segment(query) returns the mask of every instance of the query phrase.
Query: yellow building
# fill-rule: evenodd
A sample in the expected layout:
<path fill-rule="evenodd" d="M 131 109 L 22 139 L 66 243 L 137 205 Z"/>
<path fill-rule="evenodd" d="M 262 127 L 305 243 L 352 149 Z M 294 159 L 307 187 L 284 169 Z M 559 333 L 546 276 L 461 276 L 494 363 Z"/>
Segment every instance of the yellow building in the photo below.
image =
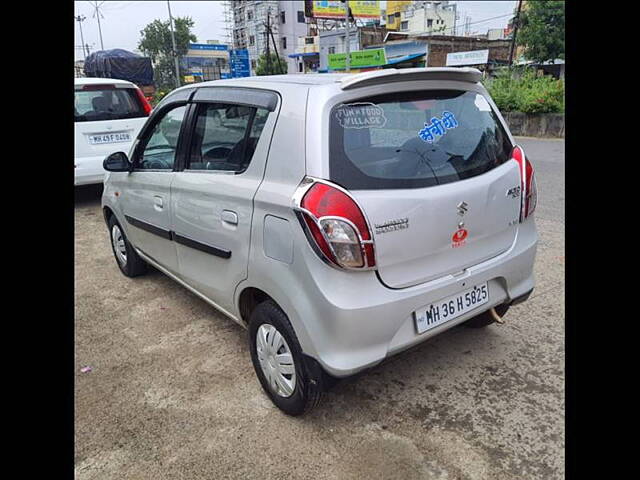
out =
<path fill-rule="evenodd" d="M 386 25 L 386 29 L 391 30 L 397 31 L 400 29 L 401 19 L 401 13 L 406 10 L 408 6 L 412 3 L 412 1 L 402 0 L 388 0 L 387 3 L 386 16 L 387 14 Z"/>

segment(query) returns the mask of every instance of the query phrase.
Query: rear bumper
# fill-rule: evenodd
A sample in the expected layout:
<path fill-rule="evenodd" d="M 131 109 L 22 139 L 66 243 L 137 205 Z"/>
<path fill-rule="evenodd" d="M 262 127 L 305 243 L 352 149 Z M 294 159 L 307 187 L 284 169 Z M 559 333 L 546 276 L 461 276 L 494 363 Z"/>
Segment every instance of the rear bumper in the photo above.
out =
<path fill-rule="evenodd" d="M 308 292 L 309 284 L 305 286 L 306 300 L 304 305 L 295 305 L 299 327 L 305 329 L 304 334 L 299 336 L 302 349 L 308 355 L 316 359 L 329 374 L 336 377 L 345 377 L 375 365 L 390 356 L 409 348 L 445 331 L 499 304 L 515 304 L 526 300 L 534 288 L 533 268 L 538 237 L 533 218 L 520 225 L 517 237 L 511 249 L 497 257 L 470 268 L 457 277 L 447 276 L 418 286 L 394 290 L 383 286 L 373 272 L 351 275 L 338 272 L 342 278 L 338 281 L 328 282 L 320 278 L 315 280 L 316 291 Z M 488 282 L 490 301 L 478 308 L 422 334 L 417 334 L 413 312 L 419 308 L 484 282 Z"/>
<path fill-rule="evenodd" d="M 103 167 L 104 156 L 100 155 L 101 156 L 81 157 L 75 157 L 74 162 L 74 185 L 98 184 L 103 183 L 106 172 Z"/>

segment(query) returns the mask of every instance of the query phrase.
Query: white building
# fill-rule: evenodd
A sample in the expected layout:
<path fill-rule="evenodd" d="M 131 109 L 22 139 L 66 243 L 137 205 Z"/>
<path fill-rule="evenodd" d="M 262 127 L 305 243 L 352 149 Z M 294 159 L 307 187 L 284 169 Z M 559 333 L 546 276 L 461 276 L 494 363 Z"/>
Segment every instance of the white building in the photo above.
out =
<path fill-rule="evenodd" d="M 232 30 L 232 39 L 233 47 L 237 49 L 246 48 L 249 52 L 251 68 L 251 74 L 255 75 L 258 58 L 267 52 L 267 20 L 269 16 L 269 23 L 273 38 L 268 37 L 270 53 L 274 53 L 274 40 L 277 52 L 281 59 L 286 60 L 289 74 L 296 72 L 297 66 L 296 60 L 287 56 L 295 51 L 298 37 L 307 35 L 307 27 L 304 12 L 304 0 L 230 0 L 230 4 L 233 25 Z"/>
<path fill-rule="evenodd" d="M 456 24 L 456 5 L 445 1 L 439 2 L 417 1 L 409 5 L 405 10 L 401 12 L 401 18 L 399 31 L 411 33 L 424 33 L 446 35 L 453 35 Z"/>

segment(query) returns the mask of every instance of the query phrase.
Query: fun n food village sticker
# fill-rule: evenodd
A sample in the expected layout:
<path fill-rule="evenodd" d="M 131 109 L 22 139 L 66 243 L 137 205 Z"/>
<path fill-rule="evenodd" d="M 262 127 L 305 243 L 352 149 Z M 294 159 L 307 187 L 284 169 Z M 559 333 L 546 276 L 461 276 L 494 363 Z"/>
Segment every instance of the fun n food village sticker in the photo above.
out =
<path fill-rule="evenodd" d="M 353 103 L 340 105 L 334 112 L 335 117 L 341 126 L 346 129 L 381 128 L 385 126 L 387 120 L 384 114 L 384 110 L 379 106 L 372 103 Z"/>
<path fill-rule="evenodd" d="M 458 123 L 454 115 L 450 112 L 444 111 L 441 118 L 432 117 L 429 124 L 425 123 L 423 128 L 418 132 L 419 137 L 425 142 L 432 143 L 437 137 L 442 136 L 449 130 L 457 127 Z"/>

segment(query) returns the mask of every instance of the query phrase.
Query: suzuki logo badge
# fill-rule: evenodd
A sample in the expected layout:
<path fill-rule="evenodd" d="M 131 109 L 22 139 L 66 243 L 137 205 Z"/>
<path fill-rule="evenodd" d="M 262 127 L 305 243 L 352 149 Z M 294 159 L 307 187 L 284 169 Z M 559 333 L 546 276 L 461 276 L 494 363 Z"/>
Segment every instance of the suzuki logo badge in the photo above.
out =
<path fill-rule="evenodd" d="M 462 216 L 466 215 L 465 214 L 468 210 L 468 205 L 464 200 L 457 205 L 458 215 Z"/>

